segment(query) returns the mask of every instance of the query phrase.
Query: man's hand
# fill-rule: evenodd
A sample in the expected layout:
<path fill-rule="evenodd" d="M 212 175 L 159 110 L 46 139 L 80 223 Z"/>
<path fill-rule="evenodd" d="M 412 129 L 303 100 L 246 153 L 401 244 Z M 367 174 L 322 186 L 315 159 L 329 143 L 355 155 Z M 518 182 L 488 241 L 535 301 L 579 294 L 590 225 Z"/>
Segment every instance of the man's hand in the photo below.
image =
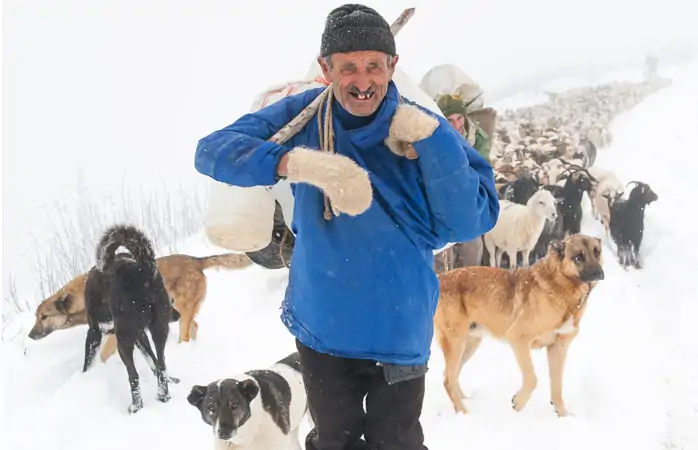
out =
<path fill-rule="evenodd" d="M 287 175 L 287 165 L 289 156 L 287 152 L 281 158 L 277 167 L 277 174 L 281 177 L 286 177 Z"/>
<path fill-rule="evenodd" d="M 389 136 L 385 141 L 386 146 L 394 153 L 399 156 L 403 156 L 409 159 L 416 159 L 418 156 L 416 151 L 412 145 L 413 143 L 430 137 L 439 125 L 439 121 L 414 106 L 405 104 L 402 104 L 397 107 L 391 122 L 389 130 Z"/>
<path fill-rule="evenodd" d="M 328 196 L 334 208 L 341 212 L 354 216 L 362 213 L 370 207 L 372 200 L 372 189 L 368 173 L 351 159 L 342 155 L 316 151 L 300 147 L 296 147 L 282 158 L 277 169 L 280 175 L 285 172 L 289 181 L 293 183 L 306 183 L 318 187 Z"/>

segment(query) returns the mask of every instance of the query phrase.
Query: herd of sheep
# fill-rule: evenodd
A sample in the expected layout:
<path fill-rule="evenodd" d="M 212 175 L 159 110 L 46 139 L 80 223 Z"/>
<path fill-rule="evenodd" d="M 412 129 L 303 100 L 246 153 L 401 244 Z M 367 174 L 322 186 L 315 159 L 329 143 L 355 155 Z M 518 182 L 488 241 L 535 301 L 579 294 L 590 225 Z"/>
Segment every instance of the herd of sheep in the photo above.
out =
<path fill-rule="evenodd" d="M 572 89 L 563 93 L 549 95 L 548 101 L 542 104 L 506 111 L 499 115 L 492 138 L 491 160 L 501 204 L 500 217 L 494 228 L 483 236 L 484 250 L 482 264 L 501 267 L 528 266 L 544 256 L 551 241 L 580 232 L 582 217 L 582 200 L 585 192 L 591 202 L 593 217 L 601 222 L 616 246 L 618 260 L 623 267 L 642 268 L 638 256 L 644 228 L 644 209 L 649 204 L 659 198 L 647 183 L 634 180 L 624 183 L 612 171 L 594 166 L 597 150 L 608 145 L 613 140 L 608 127 L 617 115 L 630 109 L 650 94 L 668 85 L 670 81 L 658 77 L 642 82 L 615 82 L 597 86 Z M 459 249 L 455 246 L 444 251 L 438 271 L 450 270 L 449 261 L 458 260 L 451 255 Z M 510 258 L 518 263 L 512 265 Z"/>

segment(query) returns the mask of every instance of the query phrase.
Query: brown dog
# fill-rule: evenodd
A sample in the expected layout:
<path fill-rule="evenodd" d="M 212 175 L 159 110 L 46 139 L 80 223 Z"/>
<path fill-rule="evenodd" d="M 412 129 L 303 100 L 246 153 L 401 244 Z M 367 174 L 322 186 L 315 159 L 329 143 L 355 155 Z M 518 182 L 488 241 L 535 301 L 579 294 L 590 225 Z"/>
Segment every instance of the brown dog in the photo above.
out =
<path fill-rule="evenodd" d="M 195 319 L 206 295 L 207 285 L 206 277 L 203 271 L 210 268 L 240 269 L 251 265 L 252 261 L 244 254 L 231 253 L 206 257 L 197 257 L 181 254 L 168 255 L 156 259 L 157 267 L 163 277 L 166 288 L 173 302 L 174 308 L 180 315 L 179 324 L 179 342 L 196 339 L 198 326 Z M 35 312 L 35 323 L 28 336 L 35 340 L 42 339 L 57 330 L 66 329 L 87 323 L 84 299 L 84 288 L 87 272 L 76 277 L 55 293 L 40 303 Z M 116 350 L 116 340 L 113 335 L 109 335 L 100 354 L 102 361 L 106 361 Z"/>
<path fill-rule="evenodd" d="M 585 310 L 588 296 L 596 283 L 604 278 L 601 239 L 577 234 L 551 244 L 545 257 L 530 267 L 513 270 L 479 266 L 457 269 L 439 276 L 441 293 L 435 316 L 435 333 L 444 355 L 445 362 L 444 385 L 456 412 L 468 413 L 462 401 L 464 397 L 459 384 L 459 377 L 462 367 L 478 348 L 485 334 L 507 341 L 513 349 L 523 377 L 523 385 L 512 399 L 514 409 L 519 411 L 525 406 L 537 384 L 530 350 L 547 347 L 551 388 L 551 402 L 559 416 L 565 416 L 567 412 L 562 398 L 562 377 L 568 347 L 578 333 L 580 320 Z"/>

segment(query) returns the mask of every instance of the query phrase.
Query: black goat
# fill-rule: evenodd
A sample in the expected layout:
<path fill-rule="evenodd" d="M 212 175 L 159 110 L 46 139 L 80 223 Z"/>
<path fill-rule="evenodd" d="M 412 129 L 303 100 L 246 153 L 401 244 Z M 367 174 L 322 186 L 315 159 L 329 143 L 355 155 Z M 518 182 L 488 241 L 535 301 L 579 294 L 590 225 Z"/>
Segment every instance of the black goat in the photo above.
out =
<path fill-rule="evenodd" d="M 583 168 L 575 165 L 571 165 L 561 175 L 570 174 L 562 188 L 562 199 L 559 205 L 563 220 L 563 233 L 571 235 L 579 233 L 581 228 L 582 210 L 581 203 L 584 192 L 590 193 L 593 184 L 599 182 Z"/>
<path fill-rule="evenodd" d="M 639 258 L 639 251 L 644 231 L 644 212 L 647 205 L 658 200 L 658 196 L 646 183 L 631 181 L 628 185 L 633 184 L 637 185 L 631 191 L 626 201 L 622 199 L 609 204 L 611 213 L 610 218 L 610 234 L 617 247 L 617 256 L 620 264 L 626 269 L 631 265 L 637 269 L 641 269 Z"/>
<path fill-rule="evenodd" d="M 520 204 L 525 205 L 535 192 L 540 188 L 540 184 L 533 178 L 529 176 L 517 178 L 516 180 L 505 183 L 499 190 L 499 193 L 503 199 Z"/>
<path fill-rule="evenodd" d="M 548 190 L 553 194 L 553 195 L 556 200 L 557 217 L 554 222 L 546 222 L 545 226 L 530 256 L 530 265 L 534 264 L 539 259 L 543 258 L 547 253 L 549 244 L 555 240 L 560 240 L 564 239 L 563 221 L 563 217 L 561 209 L 561 204 L 563 197 L 563 188 L 556 185 L 547 185 L 542 188 Z"/>

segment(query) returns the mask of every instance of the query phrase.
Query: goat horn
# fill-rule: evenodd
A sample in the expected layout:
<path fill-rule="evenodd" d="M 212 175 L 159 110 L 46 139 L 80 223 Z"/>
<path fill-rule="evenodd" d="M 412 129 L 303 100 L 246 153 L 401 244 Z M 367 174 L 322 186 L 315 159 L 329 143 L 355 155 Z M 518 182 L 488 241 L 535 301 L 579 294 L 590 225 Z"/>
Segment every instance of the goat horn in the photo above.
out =
<path fill-rule="evenodd" d="M 589 173 L 587 169 L 574 164 L 570 164 L 570 167 L 568 167 L 568 171 L 571 168 L 575 169 L 577 171 L 581 171 L 585 173 L 589 178 L 592 181 L 598 183 L 598 182 L 595 177 L 594 177 Z"/>

